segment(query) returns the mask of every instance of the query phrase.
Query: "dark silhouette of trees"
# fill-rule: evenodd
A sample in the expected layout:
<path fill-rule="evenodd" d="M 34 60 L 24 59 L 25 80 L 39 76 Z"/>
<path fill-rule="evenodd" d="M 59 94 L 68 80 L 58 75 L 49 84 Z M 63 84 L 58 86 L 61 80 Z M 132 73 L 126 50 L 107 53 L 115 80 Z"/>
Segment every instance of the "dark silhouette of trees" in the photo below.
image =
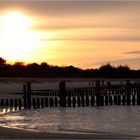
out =
<path fill-rule="evenodd" d="M 111 76 L 112 77 L 115 73 L 115 68 L 108 63 L 107 65 L 104 65 L 99 68 L 99 72 L 102 78 L 103 77 L 107 77 Z"/>
<path fill-rule="evenodd" d="M 128 76 L 132 76 L 132 71 L 130 69 L 127 65 L 123 66 L 121 65 L 117 67 L 117 72 L 116 72 L 118 77 L 122 77 L 123 78 L 124 77 L 125 79 L 125 76 L 130 77 Z"/>
<path fill-rule="evenodd" d="M 0 57 L 0 66 L 1 66 L 6 64 L 6 60 Z"/>
<path fill-rule="evenodd" d="M 126 65 L 123 66 L 121 65 L 117 67 L 114 67 L 109 64 L 103 65 L 98 69 L 91 69 L 83 70 L 79 68 L 72 66 L 64 66 L 62 67 L 50 65 L 48 63 L 44 62 L 43 62 L 40 64 L 34 63 L 26 64 L 26 65 L 22 62 L 16 62 L 13 64 L 7 64 L 5 59 L 1 58 L 0 59 L 0 77 L 38 77 L 42 78 L 53 77 L 69 77 L 78 78 L 76 77 L 87 78 L 140 78 L 140 70 L 132 70 Z"/>

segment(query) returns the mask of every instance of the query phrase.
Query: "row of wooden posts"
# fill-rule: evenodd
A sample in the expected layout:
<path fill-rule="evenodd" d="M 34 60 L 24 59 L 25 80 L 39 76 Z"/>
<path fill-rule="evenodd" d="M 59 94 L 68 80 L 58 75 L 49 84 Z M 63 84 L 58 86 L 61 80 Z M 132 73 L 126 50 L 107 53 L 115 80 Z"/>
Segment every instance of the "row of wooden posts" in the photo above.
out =
<path fill-rule="evenodd" d="M 95 96 L 77 96 L 69 97 L 71 96 L 66 97 L 66 102 L 65 106 L 61 106 L 62 107 L 80 107 L 97 106 L 101 106 L 118 105 L 140 105 L 140 99 L 139 101 L 140 96 L 136 95 L 127 96 L 123 95 L 112 95 L 108 96 L 108 95 L 106 96 L 101 96 L 100 99 L 100 103 L 99 101 L 97 103 L 98 98 Z M 31 103 L 32 103 L 30 108 L 26 105 L 24 105 L 24 100 L 22 99 L 1 99 L 0 102 L 0 106 L 3 107 L 8 107 L 21 109 L 22 108 L 26 109 L 36 108 L 53 107 L 60 107 L 60 103 L 59 97 L 45 97 L 43 98 L 33 98 L 31 99 Z M 98 103 L 99 102 L 99 105 Z"/>
<path fill-rule="evenodd" d="M 23 99 L 17 98 L 19 99 L 15 98 L 17 99 L 0 99 L 0 105 L 3 109 L 3 107 L 6 108 L 13 108 L 18 109 L 16 108 L 21 109 L 23 107 L 22 100 Z"/>
<path fill-rule="evenodd" d="M 23 98 L 21 99 L 1 99 L 0 102 L 0 106 L 13 107 L 21 109 L 21 108 L 28 109 L 36 108 L 53 107 L 78 107 L 95 106 L 99 106 L 120 105 L 140 105 L 140 85 L 138 84 L 132 84 L 128 81 L 126 85 L 115 85 L 117 86 L 110 85 L 106 86 L 100 85 L 100 81 L 96 81 L 96 86 L 94 87 L 86 88 L 70 89 L 66 89 L 66 85 L 65 81 L 63 81 L 59 83 L 59 90 L 51 91 L 43 91 L 45 90 L 39 91 L 40 90 L 35 91 L 31 90 L 31 83 L 29 82 L 23 85 Z"/>

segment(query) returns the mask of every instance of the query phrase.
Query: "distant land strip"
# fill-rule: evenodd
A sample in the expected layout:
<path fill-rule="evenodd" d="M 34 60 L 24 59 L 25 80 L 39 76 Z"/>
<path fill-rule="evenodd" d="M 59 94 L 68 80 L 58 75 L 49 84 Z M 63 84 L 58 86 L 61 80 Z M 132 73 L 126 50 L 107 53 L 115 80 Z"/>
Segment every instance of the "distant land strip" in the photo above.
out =
<path fill-rule="evenodd" d="M 140 70 L 133 70 L 129 68 L 130 67 L 126 65 L 122 66 L 122 65 L 115 67 L 110 65 L 109 63 L 105 65 L 103 65 L 97 69 L 88 69 L 84 70 L 80 68 L 72 66 L 62 66 L 64 67 L 49 65 L 48 63 L 44 62 L 40 63 L 42 64 L 33 63 L 27 64 L 25 66 L 24 62 L 16 62 L 13 64 L 8 64 L 6 60 L 0 57 L 0 77 L 10 77 L 8 78 L 16 77 L 26 77 L 33 78 L 31 77 L 38 78 L 69 78 L 67 77 L 74 78 L 136 78 L 134 79 L 140 78 Z"/>

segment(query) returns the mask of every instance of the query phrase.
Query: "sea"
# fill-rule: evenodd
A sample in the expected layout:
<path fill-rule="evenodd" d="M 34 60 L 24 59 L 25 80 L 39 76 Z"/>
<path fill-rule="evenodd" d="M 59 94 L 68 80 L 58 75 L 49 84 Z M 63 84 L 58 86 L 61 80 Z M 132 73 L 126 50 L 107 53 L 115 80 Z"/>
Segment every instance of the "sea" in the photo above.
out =
<path fill-rule="evenodd" d="M 91 107 L 78 107 L 72 108 L 68 107 L 64 108 L 60 107 L 53 107 L 40 109 L 24 110 L 14 110 L 6 109 L 8 110 L 1 109 L 0 112 L 0 126 L 4 127 L 24 129 L 33 131 L 46 132 L 68 133 L 89 134 L 105 134 L 126 135 L 130 135 L 138 137 L 140 137 L 140 106 L 117 106 L 113 106 Z M 1 97 L 7 90 L 7 94 L 9 91 L 16 92 L 22 91 L 22 84 L 20 83 L 1 83 L 0 85 L 0 89 Z M 59 84 L 58 82 L 53 82 L 53 87 L 51 83 L 34 83 L 32 86 L 33 89 L 42 89 L 46 88 L 47 89 L 52 87 L 56 89 L 58 88 Z M 86 86 L 91 86 L 89 82 L 84 82 L 80 83 L 76 82 L 74 82 L 67 83 L 68 88 L 69 87 L 77 87 L 77 85 L 80 87 Z"/>
<path fill-rule="evenodd" d="M 14 111 L 6 113 L 1 113 L 0 118 L 0 126 L 5 127 L 16 128 L 30 130 L 44 132 L 71 133 L 88 133 L 93 134 L 91 133 L 106 134 L 125 135 L 129 135 L 140 136 L 140 106 L 110 106 L 108 107 L 88 107 L 66 108 L 60 108 L 60 107 L 40 109 L 26 110 Z"/>

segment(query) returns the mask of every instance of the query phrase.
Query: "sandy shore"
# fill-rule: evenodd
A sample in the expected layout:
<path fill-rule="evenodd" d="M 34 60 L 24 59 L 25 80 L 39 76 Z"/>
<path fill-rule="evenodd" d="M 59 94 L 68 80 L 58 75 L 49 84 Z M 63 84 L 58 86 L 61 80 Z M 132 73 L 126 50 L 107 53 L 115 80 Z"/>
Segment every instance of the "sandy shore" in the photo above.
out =
<path fill-rule="evenodd" d="M 0 139 L 110 139 L 114 140 L 113 139 L 117 140 L 124 139 L 128 139 L 132 140 L 136 139 L 140 139 L 140 137 L 139 136 L 125 135 L 119 135 L 102 133 L 88 134 L 84 134 L 80 133 L 82 134 L 70 133 L 65 133 L 61 132 L 63 133 L 47 132 L 49 133 L 42 132 L 38 132 L 25 130 L 17 129 L 8 128 L 0 127 Z"/>

